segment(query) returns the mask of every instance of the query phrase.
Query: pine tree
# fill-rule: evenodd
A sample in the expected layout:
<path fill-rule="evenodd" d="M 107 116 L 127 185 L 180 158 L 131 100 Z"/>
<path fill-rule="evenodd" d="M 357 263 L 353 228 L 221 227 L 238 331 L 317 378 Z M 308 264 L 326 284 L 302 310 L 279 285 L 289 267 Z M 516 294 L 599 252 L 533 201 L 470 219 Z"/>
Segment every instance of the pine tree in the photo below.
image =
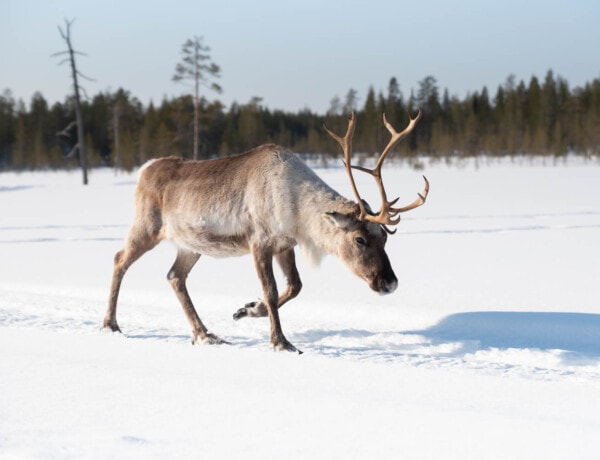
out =
<path fill-rule="evenodd" d="M 340 115 L 343 109 L 341 101 L 338 95 L 336 95 L 331 99 L 330 103 L 330 107 L 327 111 L 327 115 L 329 116 L 333 116 Z"/>
<path fill-rule="evenodd" d="M 10 159 L 11 145 L 14 141 L 15 131 L 15 101 L 14 101 L 11 90 L 4 90 L 0 97 L 0 168 L 10 166 Z"/>
<path fill-rule="evenodd" d="M 36 169 L 47 167 L 47 149 L 48 141 L 47 130 L 49 126 L 49 113 L 47 103 L 41 93 L 37 92 L 32 97 L 28 117 L 27 130 L 27 134 L 30 142 L 31 154 L 29 161 L 29 167 Z"/>
<path fill-rule="evenodd" d="M 538 154 L 543 153 L 545 141 L 545 135 L 543 127 L 542 95 L 542 91 L 537 79 L 534 75 L 530 81 L 526 94 L 524 110 L 525 134 L 524 149 L 529 152 Z"/>
<path fill-rule="evenodd" d="M 266 141 L 266 131 L 261 119 L 261 113 L 263 109 L 260 105 L 262 98 L 257 97 L 253 97 L 250 102 L 241 108 L 238 127 L 241 140 L 241 150 L 245 151 L 258 145 Z"/>
<path fill-rule="evenodd" d="M 437 85 L 437 80 L 432 76 L 428 76 L 419 82 L 419 89 L 416 98 L 416 105 L 422 109 L 423 113 L 418 130 L 416 130 L 418 146 L 421 151 L 428 151 L 430 148 L 430 143 L 433 129 L 433 125 L 438 119 L 441 112 L 441 105 L 439 101 L 439 93 Z"/>
<path fill-rule="evenodd" d="M 139 139 L 140 139 L 139 146 L 139 164 L 142 164 L 151 158 L 156 154 L 153 142 L 153 134 L 158 130 L 158 116 L 153 104 L 151 101 L 144 117 L 143 123 L 140 130 Z"/>
<path fill-rule="evenodd" d="M 359 129 L 358 129 L 356 146 L 357 150 L 366 153 L 371 153 L 377 151 L 377 132 L 380 125 L 379 121 L 381 116 L 377 111 L 374 88 L 371 86 L 368 91 L 367 96 L 363 110 L 358 122 Z"/>
<path fill-rule="evenodd" d="M 399 122 L 404 118 L 403 96 L 396 78 L 392 77 L 388 84 L 388 93 L 385 106 L 385 112 L 387 120 L 394 126 L 398 126 Z"/>
<path fill-rule="evenodd" d="M 557 149 L 556 138 L 555 140 L 556 125 L 558 113 L 558 100 L 556 82 L 552 70 L 549 70 L 546 75 L 542 89 L 542 124 L 545 136 L 545 144 L 544 153 L 554 153 Z"/>
<path fill-rule="evenodd" d="M 18 105 L 15 128 L 14 143 L 11 150 L 12 155 L 11 162 L 12 166 L 18 170 L 25 169 L 28 163 L 27 152 L 28 148 L 27 141 L 27 136 L 25 124 L 25 120 L 26 114 L 24 105 L 22 101 L 19 101 Z"/>
<path fill-rule="evenodd" d="M 358 93 L 356 90 L 351 88 L 348 91 L 346 95 L 343 107 L 343 114 L 348 115 L 357 110 L 358 98 Z"/>
<path fill-rule="evenodd" d="M 198 160 L 199 142 L 199 122 L 200 86 L 206 86 L 219 94 L 222 90 L 218 84 L 210 81 L 212 79 L 220 77 L 220 67 L 211 61 L 210 52 L 210 47 L 203 45 L 203 38 L 196 36 L 192 39 L 188 39 L 182 46 L 181 52 L 182 56 L 182 61 L 176 65 L 175 74 L 171 79 L 176 82 L 183 82 L 191 79 L 194 90 L 193 97 L 194 111 L 193 150 L 193 158 Z"/>

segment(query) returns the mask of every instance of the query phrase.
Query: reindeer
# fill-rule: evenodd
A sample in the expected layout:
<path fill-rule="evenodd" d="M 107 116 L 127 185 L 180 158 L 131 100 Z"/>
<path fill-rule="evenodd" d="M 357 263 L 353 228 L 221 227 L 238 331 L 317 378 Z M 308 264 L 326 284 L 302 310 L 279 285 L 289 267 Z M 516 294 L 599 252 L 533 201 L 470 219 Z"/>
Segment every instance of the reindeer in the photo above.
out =
<path fill-rule="evenodd" d="M 422 115 L 420 108 L 418 115 L 410 120 L 406 128 L 398 134 L 383 115 L 383 122 L 392 136 L 373 169 L 351 165 L 352 141 L 355 125 L 354 113 L 350 118 L 345 136 L 341 137 L 324 127 L 328 134 L 340 144 L 344 155 L 344 165 L 357 202 L 346 199 L 330 187 L 294 154 L 279 146 L 267 144 L 237 156 L 199 161 L 192 161 L 174 157 L 151 160 L 141 168 L 135 194 L 134 218 L 123 248 L 114 256 L 114 269 L 108 307 L 102 326 L 120 332 L 116 317 L 117 301 L 122 280 L 127 270 L 136 260 L 163 240 L 171 240 L 177 245 L 177 257 L 167 276 L 192 328 L 192 343 L 222 344 L 227 342 L 208 331 L 198 315 L 186 288 L 187 276 L 202 254 L 214 257 L 228 257 L 252 254 L 263 292 L 262 300 L 246 304 L 233 315 L 235 320 L 245 317 L 270 317 L 270 342 L 274 349 L 301 352 L 287 340 L 282 331 L 278 309 L 299 294 L 302 285 L 295 261 L 294 246 L 299 245 L 310 262 L 317 264 L 325 253 L 337 256 L 348 268 L 379 294 L 392 293 L 397 287 L 398 282 L 384 248 L 388 235 L 396 232 L 388 227 L 399 224 L 400 214 L 425 204 L 430 185 L 424 175 L 425 188 L 415 201 L 404 207 L 393 208 L 398 198 L 388 202 L 381 175 L 383 162 L 395 145 L 412 131 Z M 360 197 L 354 180 L 352 168 L 374 176 L 382 201 L 381 210 L 376 215 Z M 289 284 L 280 296 L 273 271 L 273 258 L 279 264 Z"/>

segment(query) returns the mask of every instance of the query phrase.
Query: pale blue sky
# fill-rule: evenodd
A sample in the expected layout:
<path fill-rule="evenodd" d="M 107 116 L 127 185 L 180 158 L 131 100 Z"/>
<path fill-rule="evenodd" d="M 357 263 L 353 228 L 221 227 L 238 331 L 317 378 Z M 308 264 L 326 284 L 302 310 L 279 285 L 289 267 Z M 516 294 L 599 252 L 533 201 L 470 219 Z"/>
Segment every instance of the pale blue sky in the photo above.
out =
<path fill-rule="evenodd" d="M 324 114 L 335 94 L 343 98 L 350 88 L 357 89 L 362 105 L 370 85 L 385 92 L 390 78 L 396 76 L 406 97 L 426 75 L 433 75 L 441 88 L 461 97 L 486 85 L 492 96 L 510 73 L 528 82 L 533 74 L 543 79 L 548 68 L 567 79 L 572 88 L 600 77 L 600 0 L 545 1 L 509 0 L 400 1 L 366 0 L 239 1 L 227 0 L 116 1 L 56 0 L 0 0 L 0 91 L 8 87 L 28 104 L 33 93 L 39 90 L 49 102 L 62 101 L 69 91 L 68 68 L 49 56 L 66 48 L 56 28 L 67 18 L 77 18 L 72 28 L 75 47 L 89 55 L 78 59 L 81 71 L 97 80 L 83 83 L 89 94 L 124 87 L 144 103 L 182 94 L 186 88 L 171 82 L 181 45 L 189 37 L 200 35 L 212 49 L 213 60 L 222 67 L 222 95 L 207 93 L 209 99 L 219 98 L 227 105 L 234 101 L 244 103 L 258 95 L 269 108 L 294 111 L 305 108 Z"/>

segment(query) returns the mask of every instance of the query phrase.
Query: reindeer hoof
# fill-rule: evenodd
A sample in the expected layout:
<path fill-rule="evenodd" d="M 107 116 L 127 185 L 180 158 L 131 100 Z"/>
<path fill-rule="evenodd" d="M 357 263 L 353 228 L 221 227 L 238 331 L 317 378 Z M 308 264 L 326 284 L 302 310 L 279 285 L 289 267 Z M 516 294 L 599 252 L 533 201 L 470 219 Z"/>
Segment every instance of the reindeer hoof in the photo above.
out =
<path fill-rule="evenodd" d="M 284 351 L 295 352 L 299 354 L 303 354 L 303 352 L 295 347 L 290 342 L 285 339 L 282 339 L 277 342 L 272 344 L 275 351 Z"/>
<path fill-rule="evenodd" d="M 101 329 L 109 329 L 113 332 L 117 332 L 122 333 L 116 321 L 105 320 L 102 325 Z"/>
<path fill-rule="evenodd" d="M 246 306 L 236 310 L 238 311 L 233 314 L 233 319 L 236 321 L 247 316 L 248 316 L 248 311 Z"/>
<path fill-rule="evenodd" d="M 256 301 L 245 304 L 245 306 L 241 308 L 232 316 L 235 321 L 248 316 L 253 317 L 264 317 L 268 316 L 267 306 L 261 301 Z"/>
<path fill-rule="evenodd" d="M 236 321 L 242 318 L 249 316 L 254 316 L 250 313 L 253 312 L 258 302 L 251 302 L 247 303 L 235 313 L 233 315 L 233 319 Z"/>
<path fill-rule="evenodd" d="M 204 344 L 213 345 L 230 344 L 230 342 L 226 341 L 211 333 L 207 333 L 203 335 L 198 334 L 194 336 L 191 343 L 195 345 L 200 343 Z"/>

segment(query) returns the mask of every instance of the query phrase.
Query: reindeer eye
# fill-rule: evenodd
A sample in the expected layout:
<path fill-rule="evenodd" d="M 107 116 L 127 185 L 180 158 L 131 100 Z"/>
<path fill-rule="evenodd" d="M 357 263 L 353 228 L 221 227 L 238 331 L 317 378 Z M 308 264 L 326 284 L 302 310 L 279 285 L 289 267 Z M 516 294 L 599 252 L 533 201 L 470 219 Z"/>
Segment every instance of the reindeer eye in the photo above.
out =
<path fill-rule="evenodd" d="M 366 244 L 366 242 L 364 238 L 360 237 L 356 237 L 355 240 L 356 243 L 361 246 L 365 246 Z"/>

